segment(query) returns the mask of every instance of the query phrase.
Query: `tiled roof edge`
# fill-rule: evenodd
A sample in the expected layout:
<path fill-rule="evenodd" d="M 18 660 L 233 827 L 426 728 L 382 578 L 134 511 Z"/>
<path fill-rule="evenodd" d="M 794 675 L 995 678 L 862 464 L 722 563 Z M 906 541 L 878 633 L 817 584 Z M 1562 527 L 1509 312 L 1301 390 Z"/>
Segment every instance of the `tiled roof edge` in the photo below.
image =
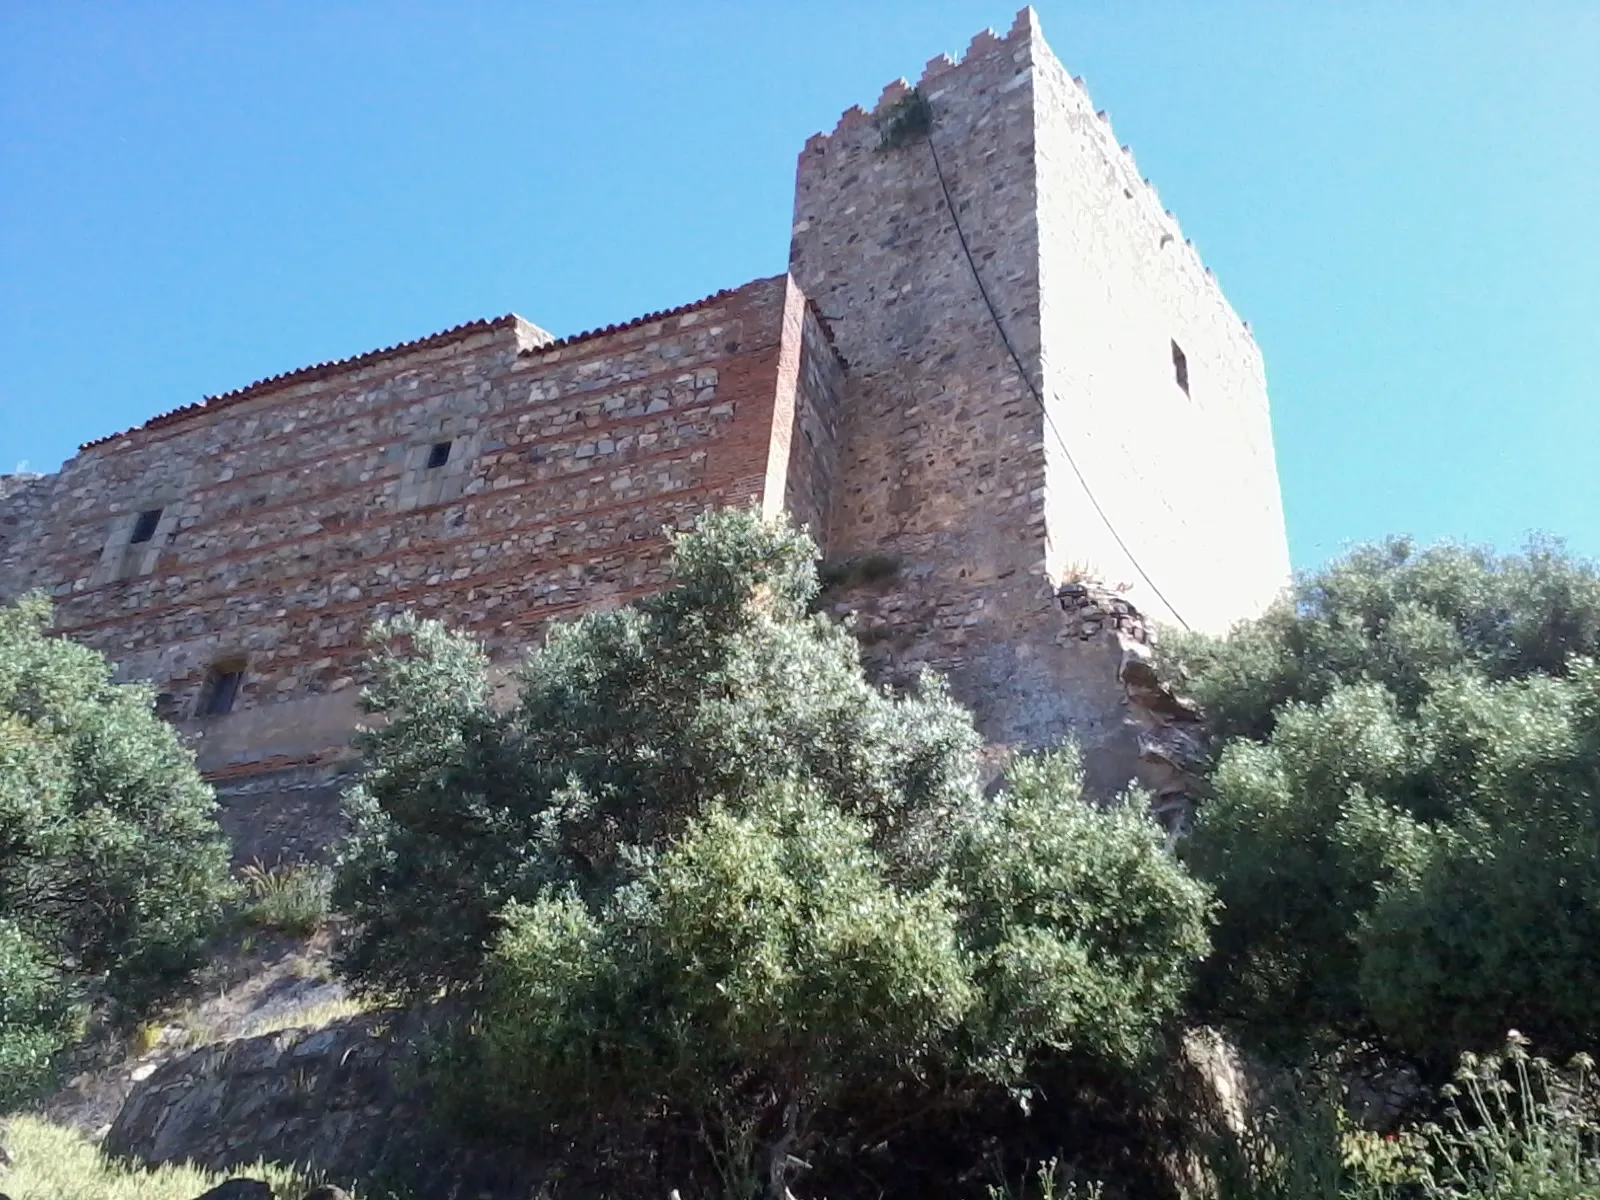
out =
<path fill-rule="evenodd" d="M 83 443 L 79 451 L 101 446 L 134 433 L 165 427 L 197 414 L 216 410 L 275 388 L 322 378 L 392 355 L 426 349 L 478 333 L 515 327 L 520 319 L 514 314 L 468 322 L 424 337 L 342 359 L 320 363 L 265 378 L 228 392 L 217 394 L 158 415 L 135 427 Z M 520 350 L 519 356 L 534 356 L 694 311 L 727 299 L 752 285 L 770 282 L 781 275 L 753 280 L 736 288 L 726 288 L 684 305 L 643 315 L 625 322 L 574 334 Z M 832 332 L 813 301 L 806 297 L 832 345 Z"/>
<path fill-rule="evenodd" d="M 757 284 L 770 283 L 785 276 L 760 277 L 736 288 L 723 289 L 697 300 L 665 310 L 648 313 L 628 321 L 578 333 L 522 349 L 519 353 L 519 357 L 531 357 L 609 335 L 641 327 L 652 322 L 668 319 L 710 306 Z M 837 348 L 833 330 L 817 304 L 810 296 L 805 295 L 806 306 L 816 317 L 828 344 L 844 365 L 849 365 Z"/>
<path fill-rule="evenodd" d="M 731 297 L 745 288 L 757 283 L 771 282 L 769 277 L 751 281 L 737 288 L 726 288 L 694 301 L 665 310 L 648 313 L 624 322 L 581 332 L 521 350 L 519 356 L 526 357 L 535 356 L 605 336 L 634 329 L 653 322 L 685 314 L 708 306 Z"/>
<path fill-rule="evenodd" d="M 419 338 L 337 360 L 327 361 L 264 378 L 230 391 L 206 397 L 202 401 L 182 406 L 158 415 L 135 427 L 86 442 L 79 447 L 80 451 L 103 445 L 134 433 L 164 427 L 201 412 L 219 409 L 260 393 L 280 387 L 326 377 L 394 355 L 432 348 L 476 334 L 515 327 L 520 319 L 514 314 L 506 314 L 498 317 L 474 320 Z"/>

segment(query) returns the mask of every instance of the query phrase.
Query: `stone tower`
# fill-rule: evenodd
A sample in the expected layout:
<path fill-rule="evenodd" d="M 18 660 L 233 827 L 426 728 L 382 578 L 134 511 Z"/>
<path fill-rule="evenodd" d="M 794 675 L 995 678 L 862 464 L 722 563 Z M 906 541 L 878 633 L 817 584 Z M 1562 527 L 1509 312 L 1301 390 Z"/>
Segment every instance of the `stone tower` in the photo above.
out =
<path fill-rule="evenodd" d="M 932 59 L 914 90 L 903 79 L 888 86 L 872 112 L 851 108 L 831 134 L 812 137 L 799 157 L 790 272 L 819 307 L 848 366 L 836 499 L 823 538 L 834 567 L 836 611 L 855 611 L 869 661 L 901 677 L 924 663 L 946 674 L 995 744 L 1041 745 L 1072 732 L 1085 743 L 1095 783 L 1104 791 L 1124 783 L 1139 752 L 1118 670 L 1130 647 L 1089 623 L 1066 621 L 1059 589 L 1085 578 L 1124 588 L 1125 600 L 1155 619 L 1215 631 L 1259 612 L 1288 580 L 1289 570 L 1261 352 L 1110 127 L 1042 39 L 1032 9 L 1024 9 L 1005 38 L 980 33 L 962 60 Z"/>

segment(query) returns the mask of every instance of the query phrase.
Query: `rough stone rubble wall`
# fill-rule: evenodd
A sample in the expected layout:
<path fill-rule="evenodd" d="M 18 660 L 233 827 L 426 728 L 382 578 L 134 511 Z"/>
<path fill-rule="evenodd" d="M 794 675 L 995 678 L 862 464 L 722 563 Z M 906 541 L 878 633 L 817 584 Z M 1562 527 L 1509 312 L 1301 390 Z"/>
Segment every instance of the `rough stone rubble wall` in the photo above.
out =
<path fill-rule="evenodd" d="M 14 474 L 0 475 L 0 562 L 4 561 L 14 541 L 20 536 L 24 537 L 38 527 L 51 486 L 52 476 L 21 472 Z"/>
<path fill-rule="evenodd" d="M 511 657 L 538 637 L 546 621 L 598 606 L 626 602 L 661 586 L 666 548 L 661 532 L 714 505 L 761 503 L 767 484 L 786 313 L 796 336 L 806 328 L 804 299 L 781 275 L 665 318 L 563 344 L 519 323 L 298 384 L 267 388 L 262 395 L 89 447 L 49 480 L 48 507 L 23 523 L 0 569 L 0 595 L 42 586 L 55 596 L 60 629 L 108 653 L 126 678 L 153 678 L 163 690 L 162 709 L 198 739 L 201 766 L 218 774 L 295 767 L 340 751 L 355 722 L 362 634 L 374 618 L 408 608 L 480 634 L 499 657 Z M 208 669 L 233 655 L 248 659 L 235 712 L 209 721 L 195 719 Z M 836 374 L 814 363 L 791 387 L 789 422 L 829 411 Z M 133 557 L 106 551 L 127 537 L 138 512 L 160 505 L 164 513 L 156 536 Z M 444 467 L 427 468 L 429 447 L 448 438 L 453 444 Z M 789 352 L 797 367 L 809 353 L 798 344 Z"/>
<path fill-rule="evenodd" d="M 984 308 L 962 253 L 927 146 L 916 138 L 893 148 L 882 145 L 883 122 L 911 90 L 901 81 L 887 88 L 873 113 L 851 108 L 831 134 L 812 137 L 799 157 L 790 269 L 825 316 L 849 365 L 838 495 L 827 531 L 827 550 L 845 583 L 829 592 L 836 613 L 855 613 L 869 666 L 904 681 L 924 665 L 949 675 L 959 697 L 975 708 L 992 741 L 1030 741 L 1024 709 L 1036 681 L 1028 676 L 1028 628 L 1055 617 L 1043 569 L 1043 458 L 1038 414 Z M 940 160 L 986 283 L 1025 361 L 1038 362 L 1038 283 L 1029 38 L 1024 30 L 1004 40 L 981 34 L 959 66 L 942 57 L 928 64 L 919 86 L 932 105 Z"/>
<path fill-rule="evenodd" d="M 925 664 L 943 672 L 998 747 L 1039 746 L 1072 734 L 1084 745 L 1095 792 L 1114 793 L 1134 775 L 1152 784 L 1165 777 L 1141 750 L 1147 733 L 1121 677 L 1126 649 L 1111 632 L 1085 639 L 1064 624 L 1056 588 L 1078 574 L 1135 586 L 1141 577 L 1108 539 L 1062 459 L 1058 430 L 1091 482 L 1110 481 L 1102 503 L 1132 546 L 1149 543 L 1154 566 L 1208 628 L 1254 613 L 1287 576 L 1259 353 L 1189 250 L 1176 271 L 1157 256 L 1170 252 L 1122 212 L 1124 181 L 1084 148 L 1083 93 L 1065 76 L 1027 8 L 1004 37 L 980 33 L 961 60 L 932 59 L 915 89 L 932 112 L 929 133 L 883 141 L 912 90 L 903 80 L 886 89 L 873 112 L 850 109 L 833 132 L 808 141 L 799 163 L 790 268 L 826 317 L 850 366 L 840 487 L 827 542 L 837 582 L 827 595 L 834 613 L 856 617 L 869 666 L 903 680 Z M 1182 437 L 1150 432 L 1172 406 L 1172 340 L 1191 342 L 1194 406 L 1180 415 Z M 1154 598 L 1135 591 L 1140 609 L 1167 618 Z"/>
<path fill-rule="evenodd" d="M 766 494 L 769 512 L 784 511 L 821 544 L 825 543 L 827 521 L 836 497 L 847 370 L 813 304 L 791 304 L 792 333 L 786 326 L 785 346 L 797 348 L 792 369 L 787 364 L 780 385 L 780 414 L 774 422 L 773 457 L 787 459 L 783 487 L 770 471 Z M 788 393 L 794 394 L 792 414 L 783 406 Z M 797 286 L 793 297 L 801 296 Z"/>

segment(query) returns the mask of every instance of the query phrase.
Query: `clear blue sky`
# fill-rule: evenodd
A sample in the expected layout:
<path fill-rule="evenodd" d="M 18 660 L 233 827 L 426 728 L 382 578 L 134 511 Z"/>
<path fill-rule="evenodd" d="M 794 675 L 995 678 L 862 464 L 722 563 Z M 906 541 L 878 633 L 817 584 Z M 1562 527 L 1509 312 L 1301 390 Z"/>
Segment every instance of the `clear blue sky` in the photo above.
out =
<path fill-rule="evenodd" d="M 82 441 L 270 374 L 512 310 L 560 334 L 621 320 L 784 269 L 795 158 L 807 136 L 941 51 L 960 53 L 977 29 L 1010 27 L 1014 0 L 690 3 L 118 2 L 0 0 L 0 468 L 54 469 Z M 1091 90 L 1256 333 L 1266 355 L 1292 552 L 1302 568 L 1388 531 L 1515 545 L 1532 529 L 1562 534 L 1584 555 L 1600 553 L 1600 1 L 1446 3 L 1039 2 L 1045 36 Z"/>

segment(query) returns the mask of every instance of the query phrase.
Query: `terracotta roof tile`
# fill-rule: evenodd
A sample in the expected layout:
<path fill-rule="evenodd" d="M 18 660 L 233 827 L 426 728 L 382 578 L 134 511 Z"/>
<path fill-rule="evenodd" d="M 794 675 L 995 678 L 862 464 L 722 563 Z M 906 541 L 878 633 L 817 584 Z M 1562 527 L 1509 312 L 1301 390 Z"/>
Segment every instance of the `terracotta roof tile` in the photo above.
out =
<path fill-rule="evenodd" d="M 430 335 L 341 359 L 320 363 L 261 379 L 239 388 L 205 398 L 201 401 L 179 407 L 151 418 L 139 426 L 83 443 L 79 450 L 85 450 L 111 442 L 136 432 L 160 428 L 183 420 L 197 413 L 219 409 L 265 391 L 335 375 L 392 355 L 412 352 L 450 343 L 479 333 L 515 327 L 519 319 L 514 313 L 498 317 L 474 320 Z"/>
<path fill-rule="evenodd" d="M 575 334 L 521 350 L 519 356 L 524 357 L 535 356 L 594 339 L 640 327 L 653 322 L 672 318 L 706 307 L 733 296 L 746 288 L 771 281 L 779 276 L 756 279 L 737 288 L 723 289 L 695 301 L 669 309 L 648 313 L 625 322 Z M 808 295 L 806 305 L 817 318 L 828 344 L 839 357 L 841 364 L 845 362 L 836 345 L 833 331 L 817 304 Z"/>
<path fill-rule="evenodd" d="M 723 289 L 698 300 L 666 310 L 648 313 L 628 321 L 578 333 L 520 351 L 520 356 L 534 356 L 597 338 L 637 328 L 653 322 L 681 315 L 710 305 L 733 296 L 739 289 Z M 768 282 L 765 280 L 756 280 L 751 283 Z"/>

